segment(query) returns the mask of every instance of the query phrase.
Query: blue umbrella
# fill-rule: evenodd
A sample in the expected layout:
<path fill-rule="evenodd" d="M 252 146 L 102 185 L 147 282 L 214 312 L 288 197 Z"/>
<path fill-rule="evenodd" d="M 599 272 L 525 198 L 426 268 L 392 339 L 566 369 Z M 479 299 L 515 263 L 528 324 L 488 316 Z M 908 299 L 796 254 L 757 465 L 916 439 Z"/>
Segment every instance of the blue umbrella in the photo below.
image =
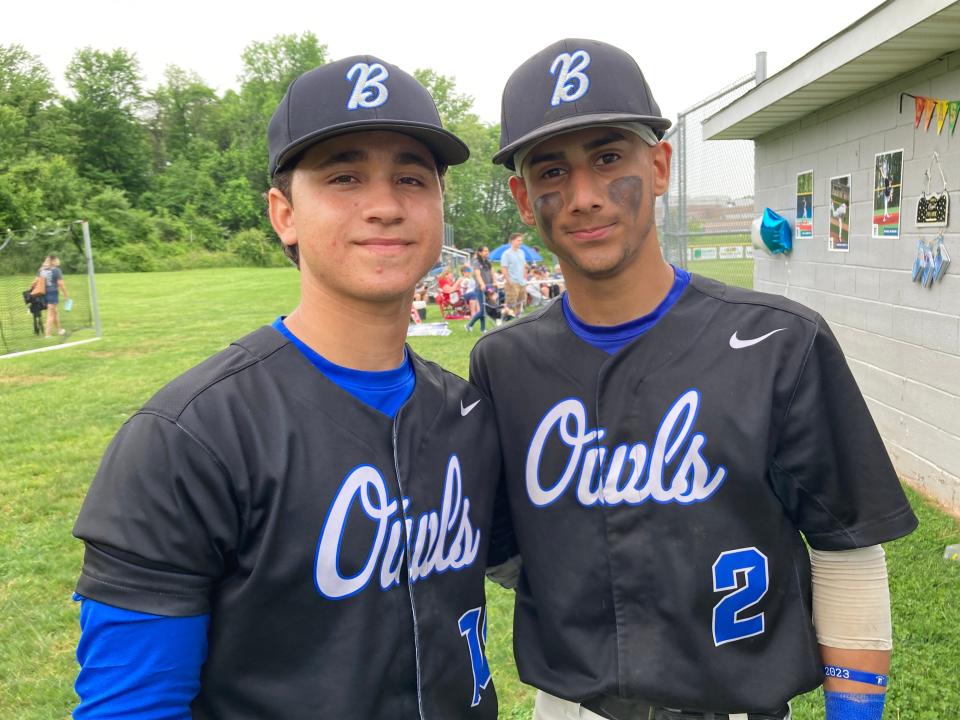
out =
<path fill-rule="evenodd" d="M 524 254 L 525 258 L 528 263 L 538 262 L 542 262 L 542 257 L 536 250 L 529 246 L 522 244 L 520 247 Z M 512 246 L 508 243 L 498 247 L 490 252 L 489 258 L 494 261 L 500 261 L 504 252 Z"/>

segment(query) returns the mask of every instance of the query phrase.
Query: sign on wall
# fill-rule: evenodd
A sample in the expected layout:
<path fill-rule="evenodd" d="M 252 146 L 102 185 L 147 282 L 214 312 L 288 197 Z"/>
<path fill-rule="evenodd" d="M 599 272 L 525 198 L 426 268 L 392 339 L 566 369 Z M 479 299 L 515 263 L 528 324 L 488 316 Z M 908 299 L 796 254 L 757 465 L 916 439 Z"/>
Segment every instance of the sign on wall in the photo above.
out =
<path fill-rule="evenodd" d="M 829 215 L 828 250 L 832 251 L 849 252 L 850 222 L 850 198 L 851 174 L 830 178 L 828 210 Z"/>
<path fill-rule="evenodd" d="M 744 256 L 744 246 L 721 246 L 719 249 L 719 259 L 723 260 L 734 259 L 742 259 Z"/>
<path fill-rule="evenodd" d="M 873 191 L 872 238 L 900 238 L 900 208 L 901 202 L 903 149 L 876 154 Z"/>
<path fill-rule="evenodd" d="M 812 238 L 813 234 L 813 170 L 802 172 L 797 174 L 796 205 L 795 239 Z"/>
<path fill-rule="evenodd" d="M 928 169 L 924 172 L 925 182 L 921 196 L 918 200 L 916 223 L 918 227 L 946 227 L 949 222 L 949 191 L 946 178 L 937 152 L 934 150 Z M 935 165 L 938 171 L 942 185 L 939 192 L 932 191 L 931 186 L 933 175 L 932 171 Z"/>

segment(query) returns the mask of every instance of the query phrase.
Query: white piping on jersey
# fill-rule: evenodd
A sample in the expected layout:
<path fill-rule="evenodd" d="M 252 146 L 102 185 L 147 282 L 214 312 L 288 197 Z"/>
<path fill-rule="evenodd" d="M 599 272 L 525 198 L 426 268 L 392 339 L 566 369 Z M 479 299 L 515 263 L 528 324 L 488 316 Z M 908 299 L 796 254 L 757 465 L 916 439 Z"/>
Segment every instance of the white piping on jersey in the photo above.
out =
<path fill-rule="evenodd" d="M 407 585 L 411 608 L 413 626 L 418 712 L 421 720 L 426 720 L 423 705 L 420 638 L 413 584 L 410 580 L 408 572 L 408 580 Z M 398 436 L 399 418 L 403 409 L 403 405 L 394 416 L 392 426 L 392 444 L 394 464 L 398 487 L 401 496 L 406 496 L 403 486 L 399 465 Z M 408 534 L 408 520 L 405 505 L 401 510 L 403 518 L 404 550 L 408 570 L 411 566 L 411 552 Z"/>
<path fill-rule="evenodd" d="M 659 503 L 675 502 L 683 505 L 704 501 L 717 491 L 724 482 L 728 470 L 720 464 L 714 471 L 701 453 L 708 440 L 703 433 L 691 433 L 699 410 L 700 394 L 696 389 L 689 389 L 678 398 L 663 417 L 651 448 L 642 442 L 618 445 L 610 452 L 598 443 L 607 435 L 605 428 L 588 428 L 586 408 L 579 398 L 568 398 L 558 403 L 546 413 L 535 430 L 527 452 L 525 475 L 527 494 L 534 506 L 542 507 L 552 504 L 564 493 L 578 473 L 576 498 L 583 506 L 629 504 L 638 505 L 650 500 Z M 554 432 L 562 444 L 571 449 L 560 478 L 548 478 L 546 488 L 541 481 L 540 468 L 545 446 Z M 684 451 L 670 482 L 665 482 L 665 472 L 683 447 Z M 633 465 L 621 483 L 628 461 Z"/>

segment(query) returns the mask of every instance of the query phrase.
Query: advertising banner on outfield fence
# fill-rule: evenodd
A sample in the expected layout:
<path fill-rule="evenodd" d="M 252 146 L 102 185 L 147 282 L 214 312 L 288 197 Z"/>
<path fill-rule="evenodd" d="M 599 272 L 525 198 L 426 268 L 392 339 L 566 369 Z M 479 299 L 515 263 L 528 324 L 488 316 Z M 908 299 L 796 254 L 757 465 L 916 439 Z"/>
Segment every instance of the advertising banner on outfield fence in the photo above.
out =
<path fill-rule="evenodd" d="M 743 246 L 721 246 L 719 249 L 719 258 L 723 260 L 734 259 L 741 259 L 744 257 Z"/>
<path fill-rule="evenodd" d="M 695 261 L 700 260 L 715 260 L 718 256 L 716 247 L 695 247 L 690 249 L 691 255 L 690 259 Z"/>

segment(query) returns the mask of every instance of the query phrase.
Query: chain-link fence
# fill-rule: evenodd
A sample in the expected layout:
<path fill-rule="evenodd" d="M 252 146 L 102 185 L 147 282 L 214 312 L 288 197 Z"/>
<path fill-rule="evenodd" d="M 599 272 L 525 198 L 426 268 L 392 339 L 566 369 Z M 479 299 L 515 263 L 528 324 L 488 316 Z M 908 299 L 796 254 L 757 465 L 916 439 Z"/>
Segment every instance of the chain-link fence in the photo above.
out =
<path fill-rule="evenodd" d="M 18 230 L 0 229 L 0 356 L 49 349 L 56 346 L 65 346 L 100 334 L 91 249 L 85 223 L 48 223 L 43 226 Z M 30 290 L 41 264 L 50 253 L 57 255 L 64 285 L 69 294 L 59 293 L 56 305 L 47 305 L 47 299 L 53 301 L 51 296 L 31 296 Z M 47 321 L 55 307 L 62 333 L 58 334 L 56 328 L 47 328 Z M 47 338 L 48 329 L 54 334 Z"/>
<path fill-rule="evenodd" d="M 754 170 L 754 149 L 752 141 L 704 141 L 702 130 L 702 121 L 755 87 L 758 75 L 763 76 L 762 62 L 758 57 L 758 71 L 736 82 L 684 111 L 664 139 L 670 142 L 673 148 L 670 185 L 667 193 L 657 200 L 657 220 L 660 240 L 666 259 L 691 271 L 731 284 L 749 288 L 753 287 L 753 251 L 749 234 L 753 214 Z"/>

